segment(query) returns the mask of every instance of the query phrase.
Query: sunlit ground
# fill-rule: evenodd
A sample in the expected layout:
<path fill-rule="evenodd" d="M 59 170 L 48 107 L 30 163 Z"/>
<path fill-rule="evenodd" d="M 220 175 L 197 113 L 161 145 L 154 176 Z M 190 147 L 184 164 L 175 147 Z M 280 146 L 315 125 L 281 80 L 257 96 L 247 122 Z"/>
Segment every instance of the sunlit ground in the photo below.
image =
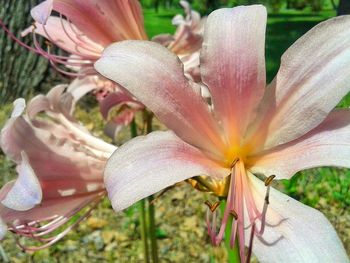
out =
<path fill-rule="evenodd" d="M 124 213 L 115 214 L 112 210 L 109 203 L 106 199 L 98 208 L 89 219 L 80 224 L 78 228 L 71 232 L 61 241 L 48 249 L 30 254 L 23 253 L 17 248 L 13 237 L 9 234 L 1 244 L 4 252 L 0 253 L 0 262 L 6 258 L 11 262 L 142 262 L 142 246 L 139 233 L 139 220 L 136 208 L 130 208 Z M 211 197 L 195 191 L 185 183 L 180 186 L 169 191 L 156 202 L 156 214 L 159 251 L 162 262 L 225 262 L 225 251 L 222 247 L 214 249 L 210 246 L 205 227 L 204 214 L 206 208 L 203 202 Z M 294 176 L 292 180 L 279 183 L 276 187 L 304 203 L 322 211 L 334 225 L 350 256 L 350 171 L 343 169 L 334 169 L 322 168 L 304 172 Z M 319 14 L 314 14 L 307 12 L 285 12 L 275 15 L 270 15 L 267 30 L 267 39 L 266 50 L 268 79 L 271 81 L 278 68 L 280 56 L 297 38 L 319 22 L 335 14 L 331 11 L 325 11 Z M 173 32 L 174 28 L 171 24 L 171 19 L 177 10 L 161 12 L 157 15 L 151 10 L 146 10 L 145 15 L 147 31 L 150 37 L 160 33 Z M 97 135 L 102 136 L 101 132 L 103 125 L 97 109 L 86 103 L 82 103 L 83 110 L 78 110 L 76 115 L 85 125 Z M 14 165 L 0 154 L 0 164 L 1 184 L 14 177 Z M 8 105 L 0 109 L 0 125 L 2 126 L 12 107 Z M 350 96 L 342 101 L 340 105 L 345 107 L 350 105 Z M 124 140 L 128 137 L 128 130 L 125 130 L 119 139 Z"/>

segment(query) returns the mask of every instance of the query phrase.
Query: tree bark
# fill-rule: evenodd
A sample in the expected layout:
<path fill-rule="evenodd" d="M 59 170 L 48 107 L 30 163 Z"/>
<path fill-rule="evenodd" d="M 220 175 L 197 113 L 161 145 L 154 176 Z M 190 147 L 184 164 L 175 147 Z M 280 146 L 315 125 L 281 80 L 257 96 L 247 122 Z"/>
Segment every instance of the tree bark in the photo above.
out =
<path fill-rule="evenodd" d="M 29 51 L 12 40 L 4 30 L 0 26 L 0 103 L 7 103 L 18 97 L 26 97 L 40 91 L 47 90 L 57 80 L 61 78 L 58 75 L 49 65 L 48 61 L 44 58 L 37 55 Z M 4 0 L 0 0 L 0 18 L 9 30 L 19 39 L 29 45 L 33 47 L 31 34 L 22 38 L 19 33 L 34 22 L 30 15 L 30 9 L 42 0 L 18 0 L 14 1 Z"/>

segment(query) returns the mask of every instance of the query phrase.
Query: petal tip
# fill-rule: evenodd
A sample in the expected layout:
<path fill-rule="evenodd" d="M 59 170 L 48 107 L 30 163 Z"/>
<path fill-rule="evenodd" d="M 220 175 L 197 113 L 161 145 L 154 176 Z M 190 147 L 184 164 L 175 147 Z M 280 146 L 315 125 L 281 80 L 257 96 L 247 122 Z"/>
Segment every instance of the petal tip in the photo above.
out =
<path fill-rule="evenodd" d="M 36 175 L 29 163 L 27 155 L 23 152 L 21 152 L 22 159 L 21 163 L 17 167 L 18 173 L 18 177 L 13 186 L 1 202 L 5 207 L 18 211 L 26 211 L 32 208 L 41 203 L 42 197 L 42 191 L 39 180 Z"/>
<path fill-rule="evenodd" d="M 52 11 L 53 7 L 53 0 L 47 0 L 43 2 L 31 9 L 30 14 L 31 12 L 31 15 L 35 21 L 43 25 L 45 25 Z"/>
<path fill-rule="evenodd" d="M 23 113 L 25 109 L 26 105 L 25 100 L 23 98 L 20 98 L 16 99 L 13 103 L 14 107 L 12 112 L 11 114 L 11 118 L 15 118 L 21 116 Z"/>

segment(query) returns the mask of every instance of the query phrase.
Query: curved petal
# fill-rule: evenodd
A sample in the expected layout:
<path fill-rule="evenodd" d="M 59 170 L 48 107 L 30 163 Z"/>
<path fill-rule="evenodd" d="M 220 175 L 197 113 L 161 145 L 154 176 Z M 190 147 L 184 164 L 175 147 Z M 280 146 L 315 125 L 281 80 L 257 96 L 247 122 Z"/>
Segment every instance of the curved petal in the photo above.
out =
<path fill-rule="evenodd" d="M 62 113 L 53 111 L 53 106 L 51 103 L 49 108 L 45 105 L 44 109 L 50 118 L 41 118 L 37 116 L 33 116 L 30 122 L 27 115 L 12 117 L 1 131 L 0 145 L 5 154 L 17 163 L 22 162 L 21 154 L 23 150 L 28 156 L 31 166 L 41 183 L 43 188 L 51 187 L 50 191 L 44 191 L 44 195 L 59 195 L 62 191 L 74 189 L 76 194 L 89 192 L 89 186 L 97 183 L 103 188 L 102 179 L 102 171 L 107 160 L 116 147 L 105 142 L 93 136 L 77 123 L 66 119 Z M 48 99 L 44 95 L 34 100 L 35 112 L 40 112 L 38 100 Z M 28 108 L 32 107 L 30 101 Z M 34 111 L 28 109 L 29 113 Z M 15 108 L 15 112 L 19 111 Z"/>
<path fill-rule="evenodd" d="M 129 103 L 135 104 L 141 108 L 143 107 L 135 100 L 131 97 L 125 93 L 121 92 L 112 92 L 114 93 L 109 93 L 104 99 L 100 101 L 100 111 L 102 115 L 105 119 L 108 119 L 108 115 L 111 109 L 114 107 Z"/>
<path fill-rule="evenodd" d="M 39 181 L 30 165 L 28 158 L 24 152 L 21 153 L 22 159 L 21 163 L 17 166 L 18 176 L 12 187 L 8 192 L 5 197 L 1 202 L 2 204 L 8 208 L 19 211 L 25 211 L 30 209 L 37 205 L 41 202 L 42 198 L 42 190 Z"/>
<path fill-rule="evenodd" d="M 349 91 L 350 71 L 348 70 L 350 66 L 350 16 L 343 16 L 327 20 L 319 24 L 308 32 L 293 44 L 283 55 L 281 61 L 281 65 L 276 77 L 275 90 L 272 94 L 274 102 L 269 109 L 270 116 L 270 120 L 263 120 L 268 127 L 268 135 L 266 145 L 266 149 L 276 145 L 286 143 L 303 135 L 320 124 L 325 119 L 328 114 Z"/>
<path fill-rule="evenodd" d="M 271 245 L 264 244 L 259 238 L 254 238 L 253 252 L 261 263 L 278 263 L 282 262 L 305 263 L 330 262 L 349 262 L 346 252 L 341 242 L 332 226 L 322 213 L 291 198 L 272 188 L 270 189 L 269 204 L 266 217 L 267 226 L 266 224 L 262 238 Z M 248 179 L 251 184 L 255 200 L 262 207 L 264 203 L 266 188 L 260 180 L 251 174 Z"/>
<path fill-rule="evenodd" d="M 77 27 L 66 20 L 58 17 L 50 16 L 47 20 L 45 26 L 37 22 L 35 23 L 35 27 L 31 26 L 22 32 L 21 35 L 24 36 L 30 33 L 34 30 L 36 34 L 38 34 L 44 37 L 62 49 L 69 53 L 74 54 L 85 59 L 97 59 L 102 52 L 103 46 L 96 42 L 95 42 L 82 33 Z"/>
<path fill-rule="evenodd" d="M 124 41 L 112 45 L 105 49 L 101 58 L 95 64 L 95 69 L 104 76 L 118 83 L 126 89 L 148 108 L 170 129 L 187 142 L 191 144 L 219 155 L 217 148 L 223 151 L 224 148 L 218 127 L 210 112 L 207 104 L 194 91 L 185 77 L 182 66 L 177 56 L 165 48 L 158 44 L 152 42 L 140 41 Z"/>
<path fill-rule="evenodd" d="M 41 3 L 33 8 L 30 13 L 34 20 L 41 24 L 43 24 L 45 25 L 52 11 L 53 5 L 53 0 L 46 0 Z"/>
<path fill-rule="evenodd" d="M 5 207 L 0 204 L 0 215 L 4 223 L 19 225 L 24 224 L 29 222 L 47 220 L 53 217 L 64 217 L 68 218 L 86 206 L 93 201 L 96 197 L 96 193 L 88 195 L 65 196 L 56 198 L 45 198 L 40 205 L 33 208 L 27 211 L 16 211 Z M 1 224 L 0 226 L 0 233 L 1 231 Z"/>
<path fill-rule="evenodd" d="M 150 40 L 152 41 L 160 44 L 166 47 L 167 46 L 173 41 L 174 41 L 174 37 L 170 34 L 160 34 L 155 36 Z"/>
<path fill-rule="evenodd" d="M 126 143 L 116 150 L 108 161 L 104 173 L 104 177 L 106 188 L 114 209 L 117 211 L 123 210 L 137 201 L 157 192 L 176 183 L 198 175 L 206 175 L 214 177 L 221 178 L 228 175 L 230 171 L 221 167 L 220 164 L 216 163 L 209 159 L 197 149 L 184 142 L 171 132 L 165 132 L 157 131 L 145 136 L 138 137 Z"/>
<path fill-rule="evenodd" d="M 103 46 L 106 46 L 114 42 L 130 39 L 142 40 L 147 38 L 144 27 L 143 20 L 142 9 L 138 0 L 101 0 L 97 1 L 93 0 L 87 0 L 83 1 L 79 0 L 54 0 L 54 10 L 64 15 L 81 31 L 88 37 Z"/>
<path fill-rule="evenodd" d="M 75 103 L 88 93 L 99 88 L 95 79 L 95 76 L 88 76 L 81 79 L 77 78 L 71 82 L 67 89 L 67 93 L 68 92 L 72 95 L 74 99 L 74 104 L 71 106 L 74 108 Z"/>
<path fill-rule="evenodd" d="M 265 60 L 264 55 L 265 33 L 267 14 L 265 7 L 258 5 L 251 6 L 242 6 L 231 9 L 220 9 L 213 12 L 208 16 L 204 34 L 204 40 L 201 53 L 201 66 L 202 80 L 208 87 L 212 95 L 214 110 L 221 119 L 229 141 L 234 141 L 239 143 L 239 139 L 244 133 L 249 123 L 255 115 L 256 108 L 264 93 L 265 85 Z"/>
<path fill-rule="evenodd" d="M 268 176 L 274 174 L 279 179 L 287 179 L 291 177 L 298 171 L 310 168 L 324 166 L 337 166 L 350 168 L 350 110 L 336 110 L 330 113 L 326 120 L 319 126 L 300 138 L 289 143 L 275 147 L 269 150 L 250 158 L 248 161 L 252 167 L 249 169 L 254 173 L 260 173 Z"/>
<path fill-rule="evenodd" d="M 201 47 L 203 39 L 201 35 L 195 33 L 190 26 L 186 25 L 180 25 L 177 29 L 174 35 L 174 41 L 170 42 L 170 43 L 167 48 L 179 56 L 188 55 L 194 52 L 199 50 Z"/>
<path fill-rule="evenodd" d="M 13 103 L 14 107 L 12 112 L 11 114 L 11 118 L 15 118 L 21 116 L 23 113 L 25 109 L 26 105 L 25 100 L 23 98 L 20 98 L 16 99 Z"/>

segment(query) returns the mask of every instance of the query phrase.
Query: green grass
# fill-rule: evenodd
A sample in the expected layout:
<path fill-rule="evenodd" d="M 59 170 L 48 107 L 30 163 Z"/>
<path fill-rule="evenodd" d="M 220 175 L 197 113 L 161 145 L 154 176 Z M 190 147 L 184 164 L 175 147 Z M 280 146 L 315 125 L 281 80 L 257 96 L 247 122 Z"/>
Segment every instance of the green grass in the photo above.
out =
<path fill-rule="evenodd" d="M 174 33 L 176 28 L 172 25 L 171 21 L 173 17 L 177 14 L 181 12 L 181 10 L 179 9 L 173 9 L 169 11 L 167 10 L 161 10 L 157 14 L 153 9 L 149 9 L 144 11 L 145 25 L 146 31 L 149 38 L 150 39 L 154 36 L 159 34 L 168 33 L 172 34 Z"/>

